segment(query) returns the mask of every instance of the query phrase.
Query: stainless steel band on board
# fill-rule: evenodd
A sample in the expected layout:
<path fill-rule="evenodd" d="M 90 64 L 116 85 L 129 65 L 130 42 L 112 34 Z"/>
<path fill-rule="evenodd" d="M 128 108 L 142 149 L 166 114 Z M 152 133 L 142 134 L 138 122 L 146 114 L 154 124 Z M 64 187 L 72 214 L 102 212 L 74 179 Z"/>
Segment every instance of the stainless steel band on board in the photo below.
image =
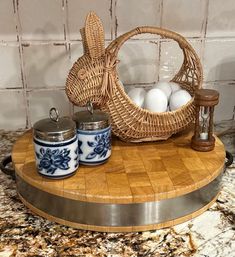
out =
<path fill-rule="evenodd" d="M 139 226 L 156 224 L 176 219 L 194 212 L 200 209 L 212 201 L 219 191 L 223 172 L 211 182 L 205 186 L 192 192 L 181 196 L 163 200 L 150 202 L 127 204 L 119 204 L 99 203 L 80 201 L 61 197 L 41 190 L 27 183 L 18 174 L 16 178 L 18 193 L 29 203 L 38 209 L 50 215 L 70 222 L 99 226 L 119 227 L 132 226 Z"/>

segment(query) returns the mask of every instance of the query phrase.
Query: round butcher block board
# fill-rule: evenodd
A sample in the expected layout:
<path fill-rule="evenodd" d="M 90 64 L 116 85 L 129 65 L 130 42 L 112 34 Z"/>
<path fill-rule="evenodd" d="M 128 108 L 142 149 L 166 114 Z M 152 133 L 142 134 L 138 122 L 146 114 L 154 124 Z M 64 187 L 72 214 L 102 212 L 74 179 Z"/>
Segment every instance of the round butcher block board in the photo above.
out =
<path fill-rule="evenodd" d="M 32 131 L 28 131 L 14 144 L 12 156 L 16 174 L 17 189 L 20 197 L 24 204 L 35 213 L 58 223 L 78 228 L 97 231 L 116 232 L 142 231 L 168 227 L 192 219 L 206 210 L 214 203 L 220 190 L 221 179 L 224 168 L 225 156 L 225 150 L 221 141 L 216 137 L 215 149 L 210 152 L 197 152 L 190 148 L 190 143 L 192 132 L 185 132 L 172 137 L 166 141 L 134 144 L 126 143 L 114 138 L 112 144 L 112 154 L 108 162 L 99 166 L 80 166 L 74 176 L 65 179 L 57 180 L 48 179 L 39 175 L 36 169 L 32 136 Z"/>

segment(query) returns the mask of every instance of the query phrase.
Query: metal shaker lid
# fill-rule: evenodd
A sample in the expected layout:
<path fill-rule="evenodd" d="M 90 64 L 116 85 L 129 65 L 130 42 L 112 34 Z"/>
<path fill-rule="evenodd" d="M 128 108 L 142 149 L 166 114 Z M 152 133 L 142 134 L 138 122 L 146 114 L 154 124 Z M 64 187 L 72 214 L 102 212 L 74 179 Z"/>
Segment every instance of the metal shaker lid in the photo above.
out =
<path fill-rule="evenodd" d="M 76 125 L 74 121 L 70 118 L 68 117 L 59 117 L 59 114 L 57 109 L 55 108 L 51 108 L 49 114 L 49 118 L 43 119 L 35 123 L 33 127 L 34 129 L 34 136 L 38 139 L 39 139 L 52 142 L 60 142 L 73 138 L 76 134 Z"/>
<path fill-rule="evenodd" d="M 110 125 L 109 116 L 108 114 L 103 112 L 99 110 L 94 110 L 91 102 L 88 102 L 86 111 L 81 111 L 74 114 L 73 119 L 76 123 L 77 127 L 77 129 L 84 130 L 96 130 L 103 129 L 109 126 Z"/>

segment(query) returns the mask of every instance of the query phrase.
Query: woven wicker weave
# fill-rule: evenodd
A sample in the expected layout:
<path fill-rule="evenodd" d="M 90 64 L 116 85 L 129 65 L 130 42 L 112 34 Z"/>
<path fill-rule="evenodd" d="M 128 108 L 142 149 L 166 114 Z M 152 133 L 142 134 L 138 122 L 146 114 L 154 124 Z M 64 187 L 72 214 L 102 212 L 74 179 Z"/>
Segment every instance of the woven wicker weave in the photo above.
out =
<path fill-rule="evenodd" d="M 69 73 L 66 83 L 66 92 L 71 102 L 79 106 L 85 106 L 89 100 L 91 101 L 102 110 L 110 114 L 112 126 L 112 131 L 120 138 L 125 141 L 138 142 L 160 140 L 169 138 L 172 134 L 176 133 L 184 129 L 193 121 L 195 108 L 193 104 L 193 99 L 178 110 L 164 113 L 154 113 L 136 106 L 126 94 L 123 88 L 120 84 L 116 68 L 118 51 L 125 41 L 134 36 L 143 33 L 148 33 L 160 35 L 161 37 L 175 40 L 184 53 L 184 61 L 179 71 L 171 81 L 178 83 L 193 96 L 196 89 L 201 88 L 202 78 L 202 70 L 199 58 L 189 43 L 180 35 L 171 31 L 155 27 L 143 26 L 145 27 L 138 27 L 120 36 L 115 40 L 105 49 L 104 44 L 104 32 L 102 24 L 100 20 L 95 13 L 92 12 L 87 15 L 85 26 L 81 31 L 84 49 L 84 55 L 75 62 Z"/>

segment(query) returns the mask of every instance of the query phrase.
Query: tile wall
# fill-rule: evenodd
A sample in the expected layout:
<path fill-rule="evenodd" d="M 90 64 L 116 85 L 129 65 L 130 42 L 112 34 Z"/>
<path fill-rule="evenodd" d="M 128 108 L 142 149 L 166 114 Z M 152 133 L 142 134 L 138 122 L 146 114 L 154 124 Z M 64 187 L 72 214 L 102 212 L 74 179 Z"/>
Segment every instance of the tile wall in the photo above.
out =
<path fill-rule="evenodd" d="M 82 53 L 82 46 L 79 30 L 83 25 L 86 14 L 91 10 L 96 11 L 104 23 L 106 44 L 119 35 L 137 26 L 145 25 L 160 26 L 180 33 L 188 39 L 200 57 L 204 71 L 204 86 L 208 88 L 216 88 L 221 94 L 221 101 L 216 110 L 216 120 L 231 119 L 235 101 L 235 9 L 234 0 L 196 0 L 192 1 L 184 0 L 52 0 L 0 0 L 0 129 L 11 129 L 29 127 L 37 120 L 47 116 L 48 111 L 51 106 L 57 107 L 62 114 L 69 115 L 73 114 L 74 108 L 69 102 L 64 91 L 66 76 L 73 63 Z M 130 40 L 124 45 L 119 53 L 121 62 L 118 68 L 121 80 L 125 83 L 127 90 L 132 87 L 150 87 L 153 82 L 160 80 L 169 80 L 178 70 L 183 59 L 182 53 L 177 43 L 156 36 L 146 34 Z"/>

